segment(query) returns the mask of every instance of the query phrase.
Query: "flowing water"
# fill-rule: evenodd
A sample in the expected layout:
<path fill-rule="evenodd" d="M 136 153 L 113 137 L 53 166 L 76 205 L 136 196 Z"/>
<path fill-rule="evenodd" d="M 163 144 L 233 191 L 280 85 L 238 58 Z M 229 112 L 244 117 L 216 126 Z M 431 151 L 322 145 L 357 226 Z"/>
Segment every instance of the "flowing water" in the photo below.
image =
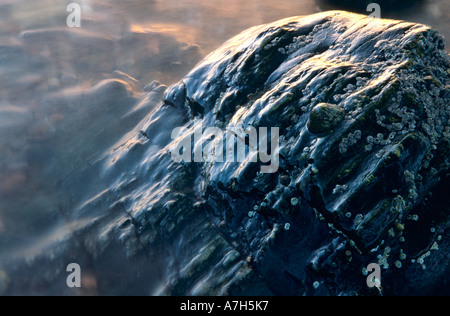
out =
<path fill-rule="evenodd" d="M 283 1 L 257 0 L 140 0 L 121 1 L 109 0 L 79 0 L 82 10 L 80 28 L 68 28 L 66 22 L 69 12 L 65 9 L 71 1 L 29 0 L 0 0 L 0 296 L 15 280 L 4 272 L 11 259 L 29 261 L 51 244 L 64 241 L 70 233 L 87 223 L 71 219 L 70 210 L 82 201 L 94 197 L 110 186 L 102 175 L 96 175 L 93 166 L 110 151 L 113 146 L 149 113 L 161 97 L 158 87 L 172 84 L 179 80 L 205 56 L 229 38 L 250 27 L 291 16 L 311 14 L 332 7 L 313 0 L 287 0 Z M 446 0 L 428 0 L 415 7 L 387 13 L 389 17 L 424 23 L 436 27 L 445 37 L 450 38 L 450 2 Z M 52 293 L 43 285 L 32 293 L 26 286 L 15 294 L 35 294 Z M 123 99 L 135 101 L 124 104 Z"/>

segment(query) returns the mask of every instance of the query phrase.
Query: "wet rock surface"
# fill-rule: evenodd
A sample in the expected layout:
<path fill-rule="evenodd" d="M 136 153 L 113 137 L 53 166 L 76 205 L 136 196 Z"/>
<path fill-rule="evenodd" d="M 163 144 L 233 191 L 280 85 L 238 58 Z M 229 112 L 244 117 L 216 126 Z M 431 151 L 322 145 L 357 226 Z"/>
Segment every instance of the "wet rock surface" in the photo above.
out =
<path fill-rule="evenodd" d="M 25 284 L 31 289 L 45 286 L 58 293 L 65 293 L 65 262 L 78 262 L 89 270 L 101 294 L 230 295 L 374 295 L 449 294 L 449 205 L 446 195 L 449 183 L 450 91 L 449 57 L 444 48 L 444 40 L 435 30 L 423 25 L 391 20 L 373 20 L 361 15 L 335 11 L 303 17 L 297 17 L 253 28 L 232 39 L 207 57 L 181 81 L 165 91 L 163 101 L 143 113 L 150 112 L 139 125 L 99 157 L 92 157 L 93 167 L 70 181 L 86 187 L 83 200 L 76 208 L 60 210 L 72 224 L 69 231 L 55 232 L 38 248 L 13 257 L 3 268 L 11 281 L 5 294 L 16 294 Z M 195 134 L 195 119 L 202 119 L 204 128 L 213 127 L 233 131 L 243 139 L 248 127 L 276 127 L 280 128 L 279 167 L 275 173 L 260 173 L 262 162 L 227 162 L 175 163 L 169 153 L 179 140 L 171 140 L 171 130 L 184 125 L 187 135 Z M 366 287 L 367 267 L 372 262 L 382 266 L 382 291 Z M 93 90 L 111 89 L 122 98 L 131 98 L 127 83 L 115 81 L 98 86 Z M 89 174 L 100 174 L 97 185 L 89 185 Z M 152 98 L 161 94 L 165 87 L 159 85 Z"/>
<path fill-rule="evenodd" d="M 252 163 L 232 164 L 216 163 L 204 166 L 204 196 L 206 208 L 229 243 L 239 245 L 239 251 L 252 258 L 253 269 L 268 285 L 275 294 L 315 293 L 309 278 L 317 278 L 329 294 L 366 292 L 364 288 L 357 285 L 366 262 L 376 262 L 384 267 L 384 293 L 389 294 L 435 292 L 429 278 L 433 278 L 437 284 L 447 276 L 448 203 L 437 197 L 448 179 L 449 121 L 449 58 L 444 49 L 444 40 L 436 31 L 422 25 L 390 20 L 373 20 L 363 16 L 335 12 L 320 14 L 300 19 L 289 19 L 243 33 L 210 56 L 182 82 L 191 115 L 201 114 L 206 122 L 230 129 L 240 125 L 244 131 L 247 127 L 276 126 L 281 128 L 280 168 L 277 174 L 260 174 Z M 437 212 L 427 203 L 437 198 L 441 210 Z M 422 232 L 412 232 L 422 226 Z"/>

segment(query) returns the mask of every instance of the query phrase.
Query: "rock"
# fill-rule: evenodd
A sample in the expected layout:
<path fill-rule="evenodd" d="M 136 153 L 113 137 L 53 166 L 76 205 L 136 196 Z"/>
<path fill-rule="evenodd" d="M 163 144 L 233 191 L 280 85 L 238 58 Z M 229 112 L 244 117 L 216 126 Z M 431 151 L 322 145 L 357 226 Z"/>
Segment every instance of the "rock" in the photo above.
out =
<path fill-rule="evenodd" d="M 280 177 L 280 183 L 284 186 L 289 186 L 291 182 L 291 180 L 290 176 L 284 175 Z"/>
<path fill-rule="evenodd" d="M 292 185 L 285 187 L 287 181 L 277 181 L 272 174 L 258 175 L 258 163 L 210 163 L 203 166 L 203 198 L 210 215 L 228 241 L 237 245 L 240 252 L 254 259 L 254 268 L 275 294 L 312 293 L 307 266 L 314 265 L 318 275 L 332 274 L 322 278 L 330 294 L 370 292 L 353 284 L 363 277 L 354 275 L 354 271 L 361 271 L 368 263 L 377 262 L 386 268 L 383 285 L 385 293 L 394 294 L 415 292 L 398 286 L 398 276 L 412 274 L 417 264 L 403 263 L 400 269 L 392 269 L 395 263 L 393 252 L 405 251 L 408 257 L 416 257 L 419 253 L 406 221 L 411 212 L 427 213 L 424 198 L 439 191 L 439 184 L 448 180 L 449 120 L 449 56 L 444 50 L 444 39 L 434 30 L 424 25 L 388 20 L 373 21 L 365 16 L 340 12 L 328 12 L 301 18 L 292 18 L 252 29 L 231 40 L 209 56 L 181 82 L 168 91 L 166 103 L 178 108 L 185 106 L 192 117 L 202 117 L 207 127 L 221 126 L 226 130 L 242 127 L 279 127 L 281 135 L 279 171 L 293 177 Z M 438 220 L 428 213 L 428 222 L 440 222 L 444 231 L 448 234 L 448 205 L 441 214 L 446 220 Z M 447 270 L 437 268 L 429 274 L 437 283 Z M 341 260 L 341 255 L 350 249 L 356 253 L 351 262 Z M 257 205 L 258 214 L 249 221 L 247 213 Z M 443 260 L 445 253 L 433 252 L 436 262 Z M 421 284 L 410 281 L 415 289 L 425 289 Z M 432 242 L 433 236 L 424 233 L 423 238 Z M 278 229 L 289 223 L 289 232 Z M 294 198 L 300 199 L 297 206 L 289 202 Z M 275 240 L 268 244 L 269 235 Z"/>
<path fill-rule="evenodd" d="M 314 107 L 311 111 L 309 119 L 307 125 L 309 131 L 314 134 L 322 134 L 326 132 L 330 132 L 340 124 L 344 120 L 345 116 L 345 110 L 341 107 L 334 105 L 325 103 L 321 103 Z"/>

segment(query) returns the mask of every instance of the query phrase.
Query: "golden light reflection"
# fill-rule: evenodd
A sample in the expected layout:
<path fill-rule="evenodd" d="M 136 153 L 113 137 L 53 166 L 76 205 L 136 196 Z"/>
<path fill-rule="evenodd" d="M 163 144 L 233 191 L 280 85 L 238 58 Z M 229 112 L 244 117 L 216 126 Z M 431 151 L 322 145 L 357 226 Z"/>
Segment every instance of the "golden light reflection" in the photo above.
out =
<path fill-rule="evenodd" d="M 174 38 L 181 42 L 187 42 L 192 43 L 196 42 L 199 36 L 198 31 L 193 28 L 186 27 L 186 25 L 176 24 L 166 24 L 163 23 L 159 24 L 132 24 L 130 27 L 131 32 L 143 34 L 152 33 L 162 34 L 169 35 Z"/>

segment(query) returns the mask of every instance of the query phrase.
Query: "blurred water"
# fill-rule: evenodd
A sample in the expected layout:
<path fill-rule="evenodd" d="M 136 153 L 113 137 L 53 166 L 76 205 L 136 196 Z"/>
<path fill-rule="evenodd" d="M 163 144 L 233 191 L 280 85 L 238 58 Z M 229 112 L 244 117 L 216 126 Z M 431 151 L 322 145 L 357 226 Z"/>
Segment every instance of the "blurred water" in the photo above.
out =
<path fill-rule="evenodd" d="M 71 1 L 35 0 L 0 0 L 0 295 L 6 279 L 1 263 L 12 256 L 29 257 L 51 241 L 62 240 L 80 223 L 72 223 L 67 216 L 73 206 L 91 193 L 100 192 L 108 186 L 91 173 L 91 166 L 147 114 L 160 96 L 157 88 L 160 84 L 147 85 L 155 80 L 169 85 L 179 80 L 204 56 L 232 36 L 249 27 L 296 15 L 310 14 L 329 8 L 312 0 L 158 0 L 142 0 L 120 1 L 115 0 L 77 1 L 82 7 L 82 28 L 70 30 L 66 25 L 66 7 Z M 450 38 L 450 2 L 446 0 L 429 0 L 411 9 L 388 13 L 388 17 L 410 20 L 435 26 L 444 36 Z M 152 88 L 154 92 L 146 97 L 151 100 L 139 106 L 139 102 Z"/>

